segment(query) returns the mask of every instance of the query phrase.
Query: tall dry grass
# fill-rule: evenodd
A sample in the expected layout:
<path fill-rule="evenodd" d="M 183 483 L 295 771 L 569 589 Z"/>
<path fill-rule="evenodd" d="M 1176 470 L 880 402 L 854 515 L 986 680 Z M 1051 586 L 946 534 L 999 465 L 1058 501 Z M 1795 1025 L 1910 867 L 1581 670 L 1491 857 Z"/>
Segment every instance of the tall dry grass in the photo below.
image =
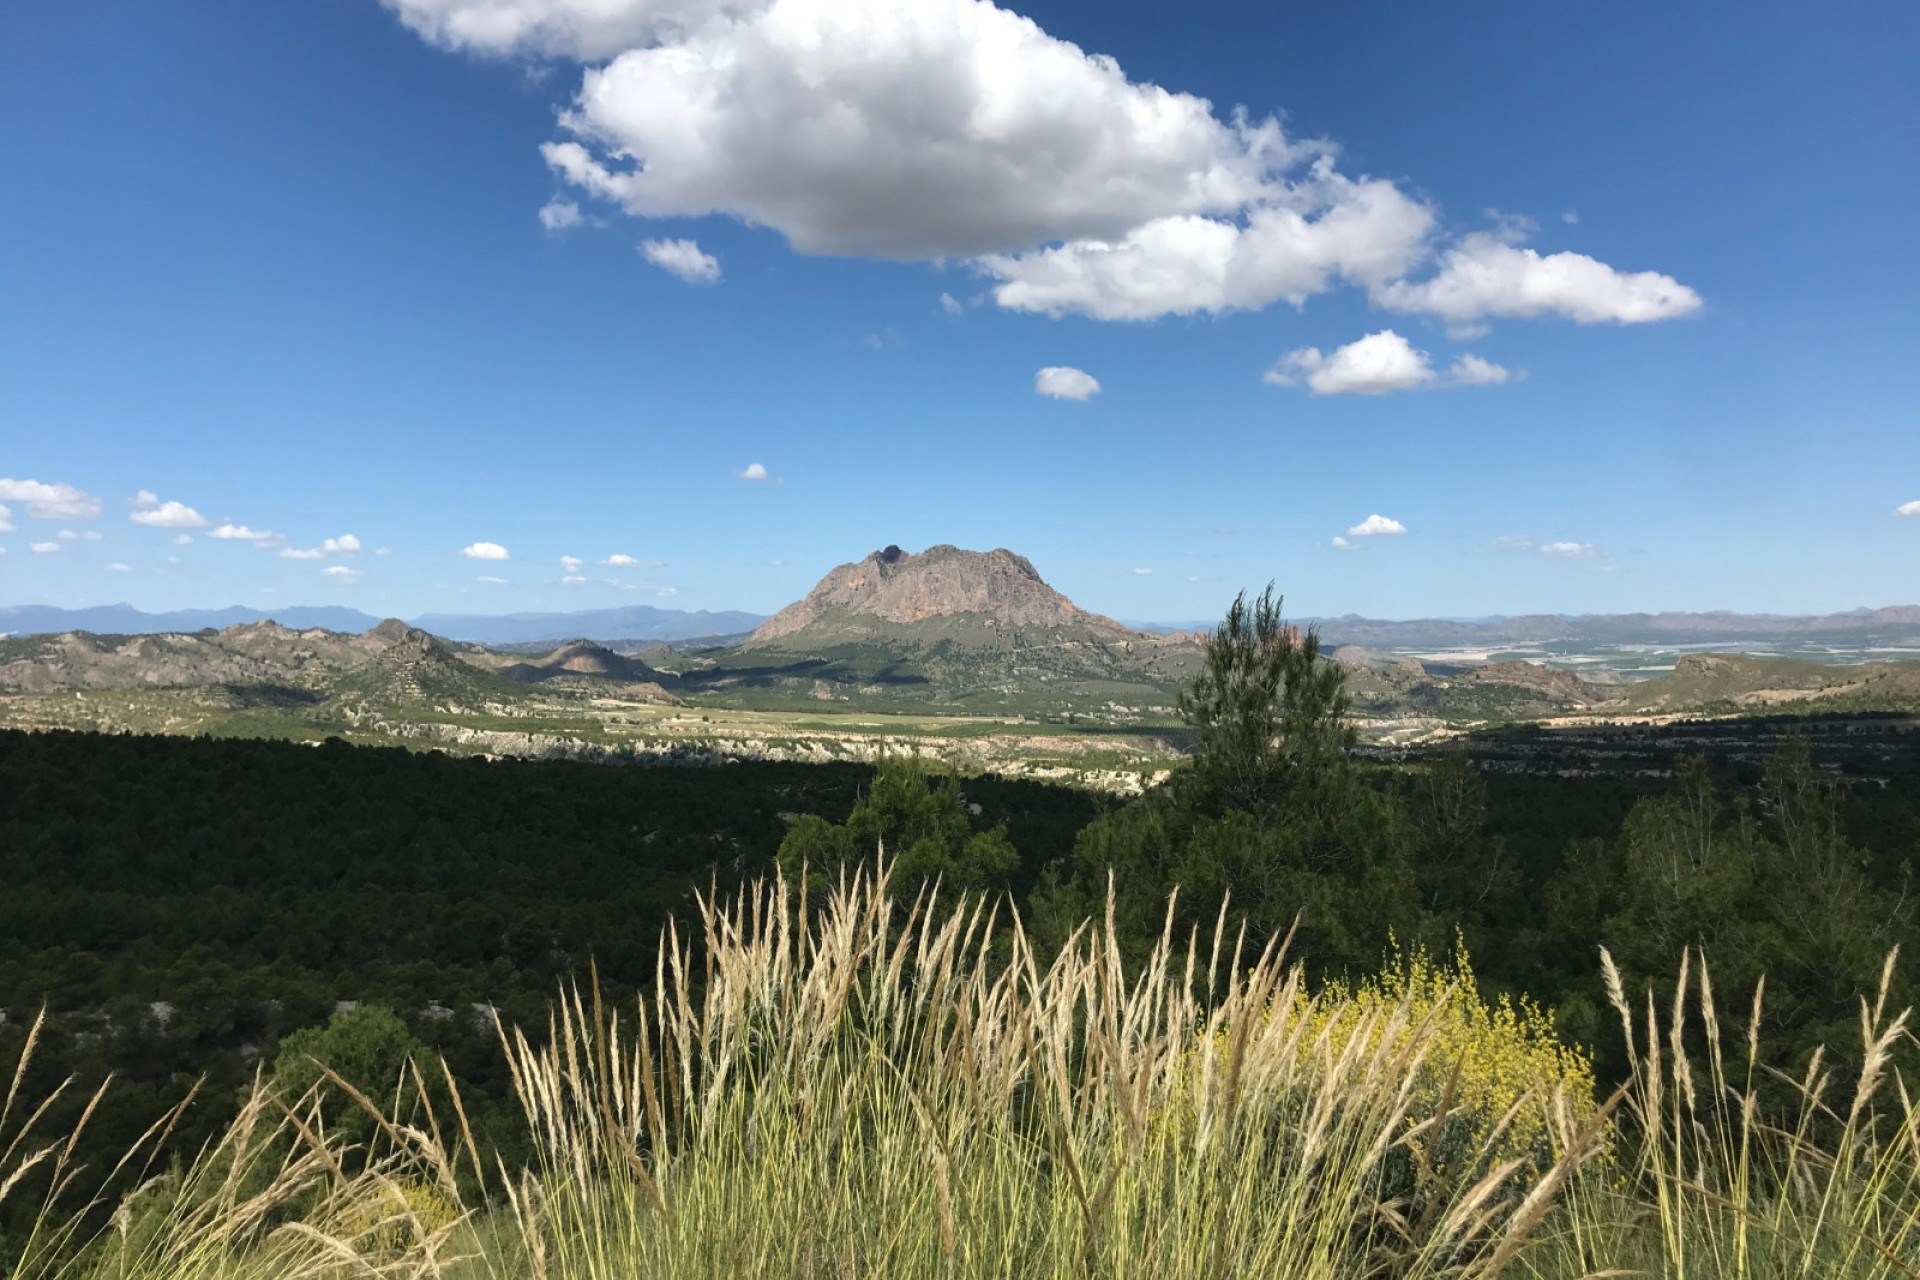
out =
<path fill-rule="evenodd" d="M 308 1098 L 283 1101 L 263 1082 L 222 1141 L 179 1170 L 146 1179 L 101 1225 L 72 1206 L 79 1175 L 48 1140 L 0 1112 L 0 1182 L 23 1187 L 51 1169 L 65 1179 L 17 1273 L 23 1277 L 447 1277 L 451 1280 L 628 1280 L 635 1277 L 1355 1277 L 1912 1275 L 1919 1140 L 1903 1083 L 1883 1067 L 1906 1022 L 1873 1005 L 1862 1025 L 1879 1051 L 1836 1128 L 1809 1121 L 1799 1136 L 1766 1128 L 1748 1075 L 1732 1081 L 1715 1047 L 1699 1082 L 1683 1053 L 1685 1009 L 1635 1040 L 1634 1075 L 1618 1115 L 1547 1073 L 1529 1090 L 1479 1094 L 1450 1060 L 1450 996 L 1429 983 L 1353 994 L 1308 992 L 1281 944 L 1248 956 L 1223 922 L 1207 937 L 1162 937 L 1143 970 L 1127 973 L 1107 922 L 1091 922 L 1052 960 L 1036 955 L 1019 924 L 980 902 L 895 904 L 883 870 L 854 874 L 818 904 L 777 880 L 700 908 L 699 939 L 663 938 L 653 988 L 634 1008 L 605 1009 L 591 987 L 563 998 L 542 1041 L 505 1030 L 502 1044 L 533 1141 L 533 1161 L 511 1169 L 475 1142 L 457 1092 L 414 1071 L 390 1100 L 367 1099 L 336 1078 Z M 325 1119 L 343 1101 L 380 1119 L 372 1147 L 353 1151 Z M 1698 969 L 1681 984 L 1711 1020 L 1711 987 Z M 1513 1156 L 1515 1123 L 1549 1134 Z"/>
<path fill-rule="evenodd" d="M 1586 1170 L 1575 1180 L 1554 1234 L 1534 1248 L 1529 1261 L 1541 1275 L 1642 1275 L 1701 1280 L 1909 1280 L 1920 1275 L 1920 1118 L 1907 1083 L 1892 1066 L 1897 1050 L 1914 1044 L 1909 1011 L 1892 1012 L 1886 1002 L 1898 959 L 1897 949 L 1886 958 L 1876 996 L 1860 999 L 1858 1059 L 1841 1074 L 1821 1048 L 1798 1078 L 1777 1075 L 1762 1064 L 1765 981 L 1752 994 L 1736 1055 L 1729 1059 L 1708 966 L 1690 953 L 1684 957 L 1664 1020 L 1650 990 L 1636 1010 L 1610 955 L 1601 953 L 1609 997 L 1621 1020 L 1632 1072 L 1620 1123 L 1622 1164 Z"/>

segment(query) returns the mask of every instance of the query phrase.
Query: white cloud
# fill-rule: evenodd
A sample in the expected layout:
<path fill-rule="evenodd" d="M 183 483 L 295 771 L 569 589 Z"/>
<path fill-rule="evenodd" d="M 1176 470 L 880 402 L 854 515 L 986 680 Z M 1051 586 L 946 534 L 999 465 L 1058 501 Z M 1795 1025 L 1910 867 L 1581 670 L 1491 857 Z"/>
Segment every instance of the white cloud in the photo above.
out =
<path fill-rule="evenodd" d="M 0 533 L 13 532 L 16 528 L 11 522 L 11 513 L 9 508 L 4 505 L 0 505 Z"/>
<path fill-rule="evenodd" d="M 950 293 L 942 291 L 939 296 L 939 302 L 944 313 L 950 317 L 958 317 L 964 313 L 966 306 Z"/>
<path fill-rule="evenodd" d="M 1331 544 L 1334 549 L 1347 551 L 1360 549 L 1359 545 L 1342 536 L 1337 535 L 1331 540 Z"/>
<path fill-rule="evenodd" d="M 1276 118 L 1217 112 L 1206 99 L 1129 79 L 1116 61 L 1051 36 L 1029 19 L 985 0 L 383 0 L 406 25 L 437 45 L 482 54 L 571 59 L 587 65 L 557 137 L 541 152 L 568 187 L 647 219 L 724 216 L 781 233 L 799 253 L 927 261 L 968 260 L 998 283 L 992 294 L 1004 308 L 1120 319 L 1253 308 L 1303 299 L 1344 284 L 1375 291 L 1404 280 L 1434 253 L 1435 210 L 1389 181 L 1339 173 L 1329 143 L 1289 139 Z"/>
<path fill-rule="evenodd" d="M 507 585 L 508 580 L 494 576 L 480 576 L 477 581 L 484 584 L 493 585 Z"/>
<path fill-rule="evenodd" d="M 79 539 L 79 535 L 76 531 L 69 529 L 61 529 L 55 536 L 62 541 L 71 541 Z"/>
<path fill-rule="evenodd" d="M 1903 504 L 1895 510 L 1894 515 L 1898 517 L 1920 517 L 1920 500 L 1915 500 Z"/>
<path fill-rule="evenodd" d="M 721 278 L 721 268 L 717 258 L 700 250 L 696 242 L 690 239 L 650 239 L 640 244 L 639 250 L 649 262 L 690 284 L 714 284 Z"/>
<path fill-rule="evenodd" d="M 97 518 L 102 508 L 101 500 L 78 489 L 70 484 L 0 478 L 0 501 L 18 502 L 24 505 L 29 516 L 44 520 L 83 520 Z"/>
<path fill-rule="evenodd" d="M 322 551 L 329 554 L 356 554 L 363 548 L 360 542 L 353 534 L 346 534 L 336 538 L 329 538 L 323 539 L 321 546 Z"/>
<path fill-rule="evenodd" d="M 1101 391 L 1101 385 L 1094 377 L 1082 370 L 1068 366 L 1051 366 L 1040 369 L 1035 375 L 1034 388 L 1036 394 L 1050 398 L 1084 402 Z"/>
<path fill-rule="evenodd" d="M 564 575 L 560 582 L 564 585 L 570 585 L 583 584 L 589 581 L 586 576 L 571 572 Z"/>
<path fill-rule="evenodd" d="M 749 481 L 761 481 L 769 478 L 769 473 L 766 467 L 758 462 L 752 462 L 736 474 L 738 478 Z"/>
<path fill-rule="evenodd" d="M 1579 216 L 1576 210 L 1570 209 L 1563 212 L 1561 216 L 1561 221 L 1567 225 L 1577 225 L 1579 221 Z"/>
<path fill-rule="evenodd" d="M 234 523 L 229 521 L 221 524 L 208 532 L 208 536 L 216 539 L 250 541 L 258 545 L 263 545 L 282 538 L 280 534 L 266 530 L 256 530 L 244 525 Z"/>
<path fill-rule="evenodd" d="M 193 535 L 182 533 L 175 536 L 172 540 L 173 545 L 180 546 L 188 545 L 194 541 Z"/>
<path fill-rule="evenodd" d="M 1155 571 L 1150 567 L 1137 567 L 1132 572 L 1137 575 L 1151 575 Z"/>
<path fill-rule="evenodd" d="M 488 561 L 505 561 L 511 557 L 508 549 L 497 543 L 486 541 L 478 541 L 462 549 L 460 554 L 469 559 Z"/>
<path fill-rule="evenodd" d="M 1275 196 L 1280 202 L 1251 209 L 1243 221 L 1188 215 L 1152 219 L 1113 239 L 1084 239 L 1024 254 L 984 256 L 981 269 L 1003 281 L 992 292 L 1002 307 L 1056 315 L 1075 312 L 1106 320 L 1145 320 L 1164 315 L 1260 309 L 1280 300 L 1298 304 L 1341 283 L 1378 284 L 1392 279 L 1419 263 L 1433 224 L 1433 214 L 1382 180 L 1347 180 L 1322 161 L 1308 179 Z"/>
<path fill-rule="evenodd" d="M 283 558 L 299 560 L 318 560 L 324 558 L 325 552 L 318 548 L 301 549 L 289 547 L 282 550 L 279 555 Z"/>
<path fill-rule="evenodd" d="M 105 567 L 112 572 L 122 573 L 131 572 L 131 566 L 123 562 L 112 562 Z"/>
<path fill-rule="evenodd" d="M 583 220 L 579 207 L 576 203 L 558 198 L 551 200 L 538 211 L 538 216 L 543 228 L 549 232 L 556 233 L 570 229 L 581 224 Z"/>
<path fill-rule="evenodd" d="M 357 582 L 361 575 L 359 570 L 349 566 L 336 564 L 328 566 L 321 570 L 324 575 L 343 585 L 349 585 Z"/>
<path fill-rule="evenodd" d="M 1462 354 L 1449 369 L 1449 378 L 1454 384 L 1468 386 L 1486 386 L 1506 384 L 1516 376 L 1512 370 L 1471 354 Z"/>
<path fill-rule="evenodd" d="M 601 564 L 608 567 L 639 567 L 642 562 L 636 558 L 625 554 L 616 553 L 603 560 Z"/>
<path fill-rule="evenodd" d="M 56 553 L 61 549 L 58 541 L 34 541 L 30 543 L 30 550 L 35 553 L 42 554 Z"/>
<path fill-rule="evenodd" d="M 1552 314 L 1583 323 L 1638 323 L 1668 319 L 1688 314 L 1702 306 L 1699 294 L 1670 277 L 1653 271 L 1623 273 L 1586 255 L 1568 252 L 1545 255 L 1512 243 L 1510 233 L 1484 232 L 1469 235 L 1443 255 L 1438 273 L 1419 284 L 1400 280 L 1374 289 L 1375 300 L 1393 309 L 1433 314 L 1457 326 L 1471 326 L 1486 317 L 1531 317 Z"/>
<path fill-rule="evenodd" d="M 180 502 L 171 500 L 163 502 L 151 491 L 141 490 L 136 499 L 136 508 L 130 513 L 130 519 L 135 523 L 150 527 L 184 529 L 204 526 L 208 522 L 198 511 Z"/>
<path fill-rule="evenodd" d="M 1605 554 L 1602 549 L 1593 544 L 1573 541 L 1555 541 L 1542 544 L 1539 548 L 1540 552 L 1549 557 L 1565 559 L 1588 559 L 1599 558 Z"/>
<path fill-rule="evenodd" d="M 583 566 L 585 562 L 581 557 L 569 555 L 562 555 L 559 560 L 563 567 L 569 574 L 573 573 Z"/>
<path fill-rule="evenodd" d="M 1391 329 L 1367 335 L 1327 355 L 1312 347 L 1298 349 L 1284 356 L 1263 375 L 1266 382 L 1290 387 L 1303 381 L 1314 395 L 1381 394 L 1417 388 L 1431 383 L 1435 377 L 1427 355 Z"/>
<path fill-rule="evenodd" d="M 1523 552 L 1536 550 L 1539 545 L 1533 536 L 1525 534 L 1506 534 L 1496 536 L 1489 541 L 1488 548 L 1504 552 Z"/>
<path fill-rule="evenodd" d="M 1371 514 L 1363 521 L 1351 527 L 1346 531 L 1348 535 L 1358 537 L 1402 535 L 1408 532 L 1405 526 L 1397 520 L 1377 514 Z"/>

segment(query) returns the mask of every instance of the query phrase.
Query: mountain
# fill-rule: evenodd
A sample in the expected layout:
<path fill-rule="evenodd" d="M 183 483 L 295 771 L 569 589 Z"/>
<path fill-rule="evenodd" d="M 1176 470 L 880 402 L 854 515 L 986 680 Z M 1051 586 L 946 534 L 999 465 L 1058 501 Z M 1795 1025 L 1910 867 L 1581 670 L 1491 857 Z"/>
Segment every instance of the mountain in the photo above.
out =
<path fill-rule="evenodd" d="M 1649 643 L 1671 645 L 1804 640 L 1813 639 L 1892 643 L 1920 641 L 1920 606 L 1906 605 L 1822 615 L 1751 615 L 1726 612 L 1680 612 L 1579 615 L 1530 615 L 1467 620 L 1431 619 L 1395 621 L 1364 618 L 1352 615 L 1311 620 L 1328 644 L 1407 649 L 1552 643 L 1601 646 Z"/>
<path fill-rule="evenodd" d="M 125 635 L 193 632 L 271 620 L 293 630 L 320 628 L 343 633 L 360 633 L 376 625 L 381 619 L 350 608 L 329 606 L 283 608 L 270 613 L 236 606 L 229 608 L 146 613 L 126 603 L 77 609 L 30 605 L 0 607 L 0 634 L 27 635 L 84 631 L 104 635 Z"/>
<path fill-rule="evenodd" d="M 498 674 L 517 683 L 530 684 L 574 677 L 658 686 L 667 676 L 640 660 L 587 641 L 574 641 L 540 658 L 499 668 Z"/>
<path fill-rule="evenodd" d="M 765 620 L 763 615 L 734 611 L 681 611 L 641 605 L 614 609 L 568 612 L 521 613 L 501 616 L 432 614 L 413 620 L 416 627 L 450 639 L 485 644 L 559 643 L 565 637 L 588 636 L 598 641 L 674 642 L 707 637 L 729 637 L 745 634 Z M 31 605 L 0 607 L 0 635 L 18 636 L 86 632 L 101 635 L 136 635 L 195 632 L 269 620 L 294 631 L 321 629 L 342 633 L 363 633 L 381 620 L 352 608 L 291 606 L 267 612 L 238 606 L 221 609 L 145 613 L 125 603 L 79 609 Z"/>
<path fill-rule="evenodd" d="M 891 545 L 858 561 L 833 568 L 805 597 L 760 625 L 746 647 L 804 650 L 883 639 L 1000 647 L 1018 633 L 1076 633 L 1090 641 L 1116 643 L 1150 638 L 1109 618 L 1082 610 L 1043 581 L 1029 559 L 1004 549 L 976 553 L 942 543 L 916 555 Z"/>
<path fill-rule="evenodd" d="M 472 703 L 514 694 L 514 687 L 436 637 L 391 618 L 354 635 L 315 628 L 295 630 L 271 621 L 247 622 L 216 631 L 110 636 L 79 632 L 0 639 L 0 692 L 34 694 L 74 691 L 121 691 L 167 689 L 221 689 L 304 696 L 293 701 L 311 701 L 348 694 L 404 705 L 453 701 Z"/>
<path fill-rule="evenodd" d="M 642 605 L 602 610 L 516 613 L 501 616 L 430 614 L 413 619 L 414 624 L 439 636 L 483 644 L 526 644 L 545 641 L 558 643 L 572 637 L 588 637 L 595 641 L 672 641 L 746 634 L 765 621 L 764 615 L 735 611 L 683 611 Z"/>
<path fill-rule="evenodd" d="M 722 705 L 795 710 L 825 702 L 851 703 L 878 710 L 1090 718 L 1116 722 L 1140 715 L 1171 719 L 1179 690 L 1198 663 L 1200 649 L 1191 637 L 1150 635 L 1080 608 L 1045 582 L 1029 560 L 1006 549 L 978 552 L 940 544 L 915 555 L 893 545 L 831 571 L 802 599 L 765 621 L 739 648 L 685 656 L 678 664 L 686 685 Z"/>

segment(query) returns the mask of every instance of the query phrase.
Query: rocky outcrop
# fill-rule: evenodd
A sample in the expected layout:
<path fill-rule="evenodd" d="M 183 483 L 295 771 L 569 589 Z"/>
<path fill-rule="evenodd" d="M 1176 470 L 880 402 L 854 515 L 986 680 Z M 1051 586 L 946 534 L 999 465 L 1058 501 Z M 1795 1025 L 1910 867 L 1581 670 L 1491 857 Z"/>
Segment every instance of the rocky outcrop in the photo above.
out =
<path fill-rule="evenodd" d="M 1608 691 L 1587 683 L 1573 673 L 1522 660 L 1508 660 L 1488 663 L 1472 669 L 1461 678 L 1470 682 L 1523 687 L 1553 698 L 1558 698 L 1584 706 L 1590 706 L 1608 700 Z"/>
<path fill-rule="evenodd" d="M 1080 628 L 1112 641 L 1150 639 L 1108 618 L 1084 611 L 1044 582 L 1029 560 L 1006 549 L 975 552 L 940 544 L 915 555 L 893 545 L 830 571 L 805 597 L 762 624 L 748 643 L 763 646 L 786 641 L 812 630 L 837 628 L 850 619 L 865 619 L 909 628 L 939 618 L 970 617 L 1006 630 Z"/>

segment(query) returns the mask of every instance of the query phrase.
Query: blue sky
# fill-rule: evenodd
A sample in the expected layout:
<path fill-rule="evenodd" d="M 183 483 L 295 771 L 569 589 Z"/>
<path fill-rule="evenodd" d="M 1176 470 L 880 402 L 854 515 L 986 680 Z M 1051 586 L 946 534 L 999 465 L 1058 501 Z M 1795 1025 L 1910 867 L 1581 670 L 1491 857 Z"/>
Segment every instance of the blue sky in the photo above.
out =
<path fill-rule="evenodd" d="M 886 544 L 1016 548 L 1083 606 L 1135 620 L 1215 617 L 1235 590 L 1276 580 L 1294 613 L 1406 616 L 1686 608 L 1809 611 L 1920 601 L 1920 162 L 1920 11 L 1908 3 L 1720 6 L 1034 3 L 1007 12 L 973 0 L 208 0 L 189 6 L 74 0 L 0 12 L 0 603 L 351 604 L 376 614 L 657 605 L 775 610 L 836 564 Z"/>

